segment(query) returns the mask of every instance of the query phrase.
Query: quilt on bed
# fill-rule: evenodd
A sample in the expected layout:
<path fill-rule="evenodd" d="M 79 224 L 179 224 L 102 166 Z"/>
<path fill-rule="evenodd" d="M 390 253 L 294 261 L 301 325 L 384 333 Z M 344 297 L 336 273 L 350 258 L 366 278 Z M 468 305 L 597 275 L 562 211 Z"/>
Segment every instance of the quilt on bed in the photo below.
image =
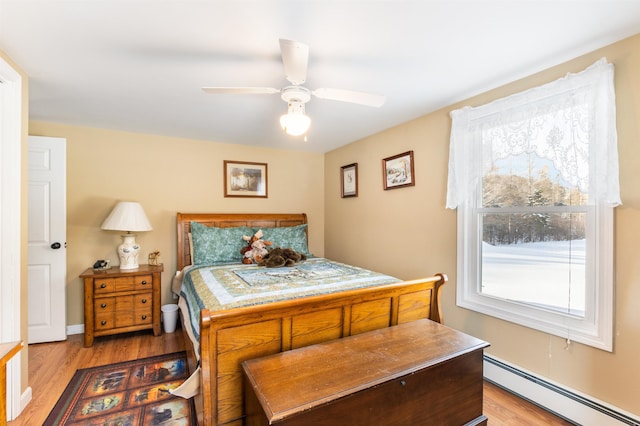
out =
<path fill-rule="evenodd" d="M 400 282 L 397 278 L 357 267 L 340 263 L 323 258 L 312 258 L 291 267 L 267 268 L 242 264 L 225 264 L 194 267 L 185 273 L 182 283 L 181 296 L 187 303 L 194 335 L 199 342 L 199 328 L 200 310 L 206 308 L 212 311 L 255 305 L 347 290 Z"/>

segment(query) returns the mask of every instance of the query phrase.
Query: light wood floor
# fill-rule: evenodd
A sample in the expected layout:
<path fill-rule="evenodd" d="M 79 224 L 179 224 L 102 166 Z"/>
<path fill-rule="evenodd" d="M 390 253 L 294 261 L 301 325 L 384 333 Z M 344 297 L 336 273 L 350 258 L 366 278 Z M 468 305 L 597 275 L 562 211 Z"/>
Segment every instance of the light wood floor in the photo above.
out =
<path fill-rule="evenodd" d="M 28 357 L 29 367 L 29 384 L 33 392 L 31 401 L 16 420 L 8 423 L 9 426 L 28 425 L 41 425 L 77 369 L 114 363 L 185 350 L 181 331 L 178 332 L 155 337 L 149 331 L 97 338 L 92 348 L 83 348 L 83 335 L 68 336 L 68 341 L 30 345 Z M 484 389 L 484 413 L 489 419 L 489 426 L 515 425 L 520 426 L 534 426 L 540 425 L 551 426 L 571 424 L 522 399 L 515 396 L 492 384 L 485 382 Z"/>

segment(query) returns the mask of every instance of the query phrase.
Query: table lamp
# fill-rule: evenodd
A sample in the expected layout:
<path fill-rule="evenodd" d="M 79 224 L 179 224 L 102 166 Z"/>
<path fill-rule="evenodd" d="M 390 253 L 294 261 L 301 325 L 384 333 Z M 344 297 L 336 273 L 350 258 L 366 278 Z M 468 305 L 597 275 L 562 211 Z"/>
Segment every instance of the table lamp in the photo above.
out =
<path fill-rule="evenodd" d="M 140 232 L 152 230 L 152 226 L 148 220 L 141 205 L 136 202 L 119 202 L 114 208 L 102 224 L 101 229 L 106 230 L 126 231 L 126 234 L 122 235 L 123 243 L 116 249 L 120 260 L 120 268 L 125 270 L 138 268 L 138 258 L 140 247 L 135 240 L 135 235 L 131 232 Z"/>

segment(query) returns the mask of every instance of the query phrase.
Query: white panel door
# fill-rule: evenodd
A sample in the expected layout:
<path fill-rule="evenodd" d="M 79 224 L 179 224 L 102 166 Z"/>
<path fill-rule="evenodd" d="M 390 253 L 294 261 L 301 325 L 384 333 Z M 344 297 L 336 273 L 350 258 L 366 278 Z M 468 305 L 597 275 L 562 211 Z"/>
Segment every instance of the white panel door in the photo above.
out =
<path fill-rule="evenodd" d="M 28 344 L 66 340 L 66 140 L 61 138 L 41 137 L 29 136 L 29 170 L 28 253 Z"/>

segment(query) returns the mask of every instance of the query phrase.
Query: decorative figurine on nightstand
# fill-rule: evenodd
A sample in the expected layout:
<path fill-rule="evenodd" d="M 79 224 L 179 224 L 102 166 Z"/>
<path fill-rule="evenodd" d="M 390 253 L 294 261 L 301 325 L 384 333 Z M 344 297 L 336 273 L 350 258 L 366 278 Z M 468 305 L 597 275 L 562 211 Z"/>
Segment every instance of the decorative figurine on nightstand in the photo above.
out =
<path fill-rule="evenodd" d="M 159 265 L 160 263 L 160 253 L 158 250 L 154 250 L 156 251 L 151 252 L 148 257 L 148 264 L 151 265 Z"/>
<path fill-rule="evenodd" d="M 93 269 L 97 271 L 106 270 L 111 269 L 110 260 L 104 260 L 100 259 L 95 262 L 93 266 Z"/>

